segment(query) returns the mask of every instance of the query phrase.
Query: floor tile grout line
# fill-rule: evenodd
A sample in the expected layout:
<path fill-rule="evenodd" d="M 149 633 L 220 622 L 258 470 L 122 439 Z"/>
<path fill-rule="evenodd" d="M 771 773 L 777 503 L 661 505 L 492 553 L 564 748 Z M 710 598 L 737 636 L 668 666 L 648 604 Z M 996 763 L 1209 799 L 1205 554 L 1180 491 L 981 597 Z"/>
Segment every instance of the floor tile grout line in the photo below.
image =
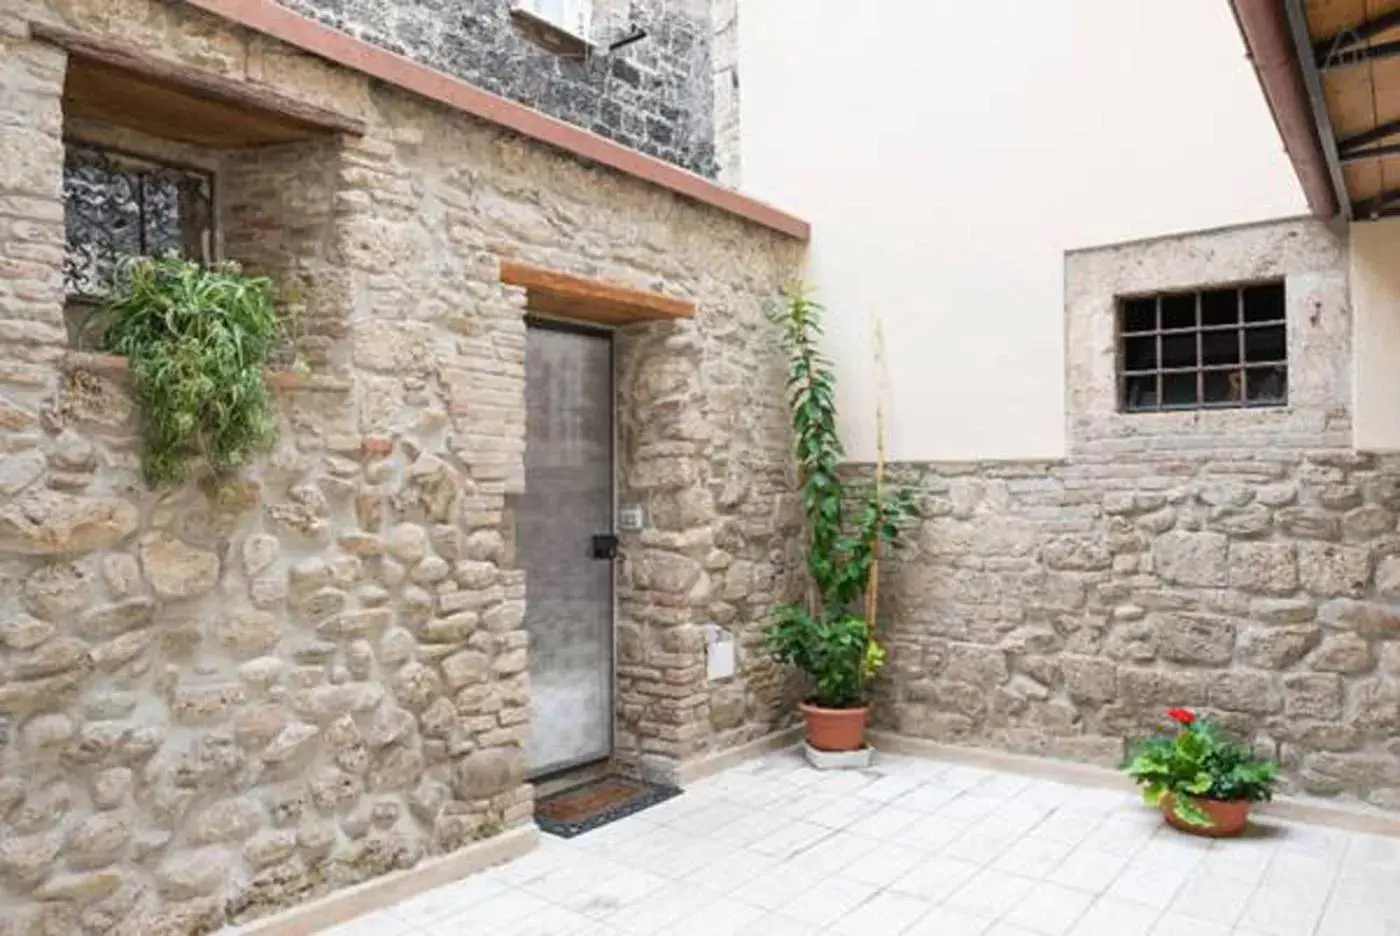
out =
<path fill-rule="evenodd" d="M 1329 884 L 1328 891 L 1322 902 L 1322 906 L 1317 918 L 1311 930 L 1311 936 L 1318 936 L 1323 922 L 1326 917 L 1327 909 L 1336 890 L 1341 877 L 1341 870 L 1352 847 L 1355 840 L 1353 836 L 1347 836 L 1345 846 L 1335 865 L 1335 871 Z"/>

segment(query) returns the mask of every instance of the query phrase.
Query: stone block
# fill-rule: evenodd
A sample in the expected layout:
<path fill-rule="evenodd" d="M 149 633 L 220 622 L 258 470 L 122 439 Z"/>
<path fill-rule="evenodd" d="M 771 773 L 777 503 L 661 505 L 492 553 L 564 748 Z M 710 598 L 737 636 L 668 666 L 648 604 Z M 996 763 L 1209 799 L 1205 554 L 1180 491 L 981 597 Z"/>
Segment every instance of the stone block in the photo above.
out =
<path fill-rule="evenodd" d="M 1283 700 L 1273 677 L 1266 673 L 1246 670 L 1232 670 L 1211 675 L 1209 698 L 1212 705 L 1227 711 L 1260 714 L 1274 713 L 1283 710 Z"/>
<path fill-rule="evenodd" d="M 1173 584 L 1210 587 L 1222 587 L 1228 583 L 1228 538 L 1219 533 L 1174 531 L 1162 534 L 1153 544 L 1152 554 L 1154 567 L 1163 580 Z"/>
<path fill-rule="evenodd" d="M 1375 575 L 1375 586 L 1377 594 L 1387 602 L 1400 603 L 1400 556 L 1387 556 L 1379 560 Z"/>
<path fill-rule="evenodd" d="M 1097 539 L 1088 537 L 1062 536 L 1051 541 L 1042 549 L 1041 558 L 1046 567 L 1059 571 L 1097 571 L 1110 568 L 1112 564 L 1112 555 L 1108 547 Z"/>
<path fill-rule="evenodd" d="M 1330 627 L 1349 631 L 1366 638 L 1386 638 L 1400 634 L 1400 605 L 1387 605 L 1339 598 L 1323 604 L 1319 610 L 1319 620 Z"/>
<path fill-rule="evenodd" d="M 1303 540 L 1339 540 L 1341 535 L 1341 525 L 1337 516 L 1327 511 L 1308 507 L 1289 507 L 1278 512 L 1276 518 L 1279 528 L 1285 535 Z"/>
<path fill-rule="evenodd" d="M 1231 587 L 1262 594 L 1281 595 L 1291 594 L 1298 586 L 1298 568 L 1293 543 L 1257 543 L 1235 542 L 1229 546 L 1229 583 Z"/>
<path fill-rule="evenodd" d="M 78 496 L 40 488 L 31 488 L 0 508 L 0 553 L 33 556 L 57 555 L 92 552 L 116 545 L 136 531 L 139 517 L 135 504 L 116 498 Z"/>
<path fill-rule="evenodd" d="M 1158 653 L 1162 658 L 1180 663 L 1216 666 L 1228 663 L 1233 653 L 1235 638 L 1235 625 L 1227 619 L 1206 615 L 1157 614 L 1150 617 L 1146 625 L 1156 631 Z"/>
<path fill-rule="evenodd" d="M 1282 682 L 1285 714 L 1291 718 L 1295 717 L 1334 721 L 1342 718 L 1344 703 L 1344 688 L 1342 676 L 1334 674 L 1319 674 L 1298 673 L 1282 676 Z"/>
<path fill-rule="evenodd" d="M 1208 687 L 1219 674 L 1190 671 L 1174 671 L 1136 668 L 1124 666 L 1118 670 L 1118 700 L 1137 709 L 1158 709 L 1162 707 L 1203 705 L 1207 702 Z"/>
<path fill-rule="evenodd" d="M 1318 542 L 1303 542 L 1298 544 L 1298 559 L 1299 579 L 1302 587 L 1312 594 L 1321 597 L 1347 596 L 1357 598 L 1364 594 L 1370 579 L 1371 559 L 1369 549 Z"/>
<path fill-rule="evenodd" d="M 1240 538 L 1253 538 L 1266 536 L 1272 528 L 1273 512 L 1261 504 L 1252 504 L 1244 507 L 1220 507 L 1210 511 L 1208 526 L 1210 530 Z"/>
<path fill-rule="evenodd" d="M 1308 655 L 1322 641 L 1322 630 L 1315 626 L 1256 627 L 1248 627 L 1240 633 L 1237 648 L 1237 659 L 1245 665 L 1259 669 L 1282 670 L 1290 667 Z"/>
<path fill-rule="evenodd" d="M 1358 542 L 1366 542 L 1395 531 L 1396 525 L 1396 516 L 1392 511 L 1377 505 L 1369 504 L 1349 510 L 1342 518 L 1342 529 L 1344 538 L 1349 541 Z"/>
<path fill-rule="evenodd" d="M 475 752 L 462 759 L 454 768 L 453 779 L 454 790 L 459 798 L 466 800 L 486 799 L 511 789 L 523 781 L 524 763 L 520 751 L 515 748 L 493 748 Z"/>
<path fill-rule="evenodd" d="M 1368 641 L 1352 633 L 1326 635 L 1321 643 L 1308 659 L 1308 667 L 1319 672 L 1330 672 L 1354 675 L 1373 671 L 1376 665 L 1376 657 Z"/>

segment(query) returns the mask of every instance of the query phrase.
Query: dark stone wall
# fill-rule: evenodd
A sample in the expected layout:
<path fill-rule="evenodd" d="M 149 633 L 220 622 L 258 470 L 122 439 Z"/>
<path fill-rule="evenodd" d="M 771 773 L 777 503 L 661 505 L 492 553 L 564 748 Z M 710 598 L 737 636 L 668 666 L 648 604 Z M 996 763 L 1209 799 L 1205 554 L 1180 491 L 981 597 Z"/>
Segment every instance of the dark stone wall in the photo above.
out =
<path fill-rule="evenodd" d="M 647 28 L 648 38 L 613 53 L 602 52 L 583 62 L 558 57 L 526 41 L 511 24 L 509 0 L 279 0 L 283 5 L 356 36 L 649 154 L 707 176 L 715 176 L 710 14 L 708 0 L 596 0 L 594 39 L 610 39 L 626 33 L 630 24 Z"/>

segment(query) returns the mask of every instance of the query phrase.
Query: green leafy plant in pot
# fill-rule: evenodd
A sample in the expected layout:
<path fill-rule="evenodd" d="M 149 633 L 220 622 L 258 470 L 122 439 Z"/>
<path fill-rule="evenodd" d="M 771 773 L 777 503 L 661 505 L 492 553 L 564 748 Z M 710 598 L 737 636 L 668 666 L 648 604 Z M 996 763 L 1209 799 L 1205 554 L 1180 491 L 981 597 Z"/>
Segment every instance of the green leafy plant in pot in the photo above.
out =
<path fill-rule="evenodd" d="M 1218 727 L 1186 709 L 1176 708 L 1166 713 L 1176 726 L 1174 733 L 1143 740 L 1134 745 L 1125 764 L 1125 771 L 1142 787 L 1145 802 L 1161 808 L 1168 824 L 1192 834 L 1220 837 L 1239 835 L 1246 828 L 1251 804 L 1270 801 L 1278 772 L 1277 764 L 1223 737 Z"/>
<path fill-rule="evenodd" d="M 245 275 L 234 262 L 207 266 L 177 258 L 126 257 L 119 264 L 112 284 L 102 300 L 100 348 L 128 358 L 136 398 L 144 418 L 145 446 L 142 471 L 152 485 L 177 483 L 189 477 L 191 463 L 197 460 L 215 479 L 229 474 L 272 445 L 275 438 L 275 405 L 264 376 L 269 357 L 284 333 L 269 279 Z"/>
<path fill-rule="evenodd" d="M 788 360 L 788 396 L 801 491 L 809 588 L 806 602 L 779 607 L 765 635 L 765 644 L 775 658 L 806 673 L 811 692 L 801 706 L 806 722 L 808 744 L 822 751 L 849 751 L 863 748 L 870 684 L 885 664 L 885 652 L 874 636 L 876 582 L 881 546 L 897 546 L 905 523 L 916 515 L 915 493 L 907 487 L 885 487 L 880 464 L 873 484 L 854 485 L 841 477 L 838 469 L 844 453 L 836 430 L 835 375 L 828 360 L 819 353 L 823 308 L 798 287 L 773 308 L 771 316 L 780 327 Z"/>

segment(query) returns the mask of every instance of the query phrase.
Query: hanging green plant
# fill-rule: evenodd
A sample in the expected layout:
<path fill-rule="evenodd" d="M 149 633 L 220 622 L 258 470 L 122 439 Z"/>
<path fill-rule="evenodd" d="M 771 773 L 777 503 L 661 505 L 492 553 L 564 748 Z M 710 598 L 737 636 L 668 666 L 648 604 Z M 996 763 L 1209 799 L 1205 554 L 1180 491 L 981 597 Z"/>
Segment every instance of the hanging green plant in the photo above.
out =
<path fill-rule="evenodd" d="M 176 258 L 129 257 L 119 264 L 111 286 L 103 298 L 101 348 L 128 359 L 136 397 L 145 421 L 144 475 L 151 485 L 177 483 L 189 477 L 191 460 L 200 459 L 214 475 L 227 475 L 270 447 L 275 438 L 275 405 L 264 379 L 266 364 L 282 333 L 269 279 L 245 275 L 235 262 L 207 266 Z"/>

